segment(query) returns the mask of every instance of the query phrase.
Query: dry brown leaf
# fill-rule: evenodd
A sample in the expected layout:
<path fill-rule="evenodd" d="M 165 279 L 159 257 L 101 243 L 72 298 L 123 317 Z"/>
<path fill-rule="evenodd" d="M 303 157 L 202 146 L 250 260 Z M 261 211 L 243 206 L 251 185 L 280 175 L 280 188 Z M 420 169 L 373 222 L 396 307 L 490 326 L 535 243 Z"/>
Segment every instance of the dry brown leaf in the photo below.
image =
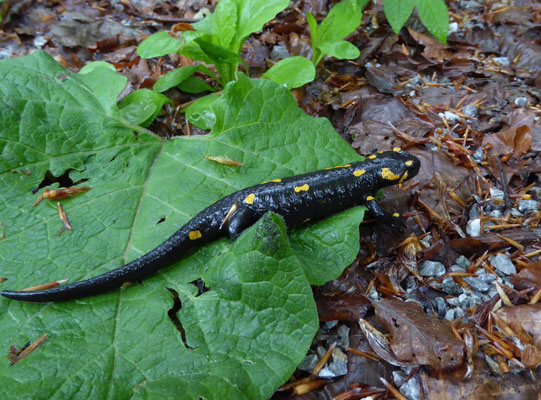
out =
<path fill-rule="evenodd" d="M 513 284 L 518 290 L 522 290 L 531 288 L 535 288 L 536 290 L 541 289 L 541 260 L 535 263 L 530 265 L 523 269 L 516 275 L 512 279 Z"/>
<path fill-rule="evenodd" d="M 529 151 L 532 140 L 531 130 L 528 125 L 523 125 L 516 128 L 512 128 L 501 131 L 493 135 L 489 135 L 485 136 L 485 140 L 483 141 L 483 145 L 490 145 L 489 153 L 493 156 L 498 156 L 504 154 L 512 154 L 516 159 Z"/>
<path fill-rule="evenodd" d="M 541 303 L 534 304 L 527 304 L 511 307 L 505 307 L 497 311 L 497 315 L 516 332 L 518 331 L 518 325 L 520 325 L 522 329 L 528 332 L 532 337 L 534 344 L 541 349 Z"/>
<path fill-rule="evenodd" d="M 461 368 L 453 371 L 438 372 L 430 374 L 425 371 L 420 371 L 419 379 L 425 399 L 436 400 L 526 400 L 539 400 L 541 374 L 536 371 L 532 372 L 525 370 L 495 377 L 488 369 L 484 360 L 478 355 L 475 359 L 475 365 L 473 377 L 467 380 L 463 379 L 465 369 Z"/>
<path fill-rule="evenodd" d="M 376 316 L 390 331 L 392 337 L 391 348 L 399 360 L 406 361 L 415 361 L 420 365 L 429 365 L 438 370 L 456 367 L 462 364 L 464 356 L 464 344 L 453 335 L 449 322 L 427 315 L 419 304 L 414 302 L 405 302 L 395 299 L 383 299 L 375 304 Z"/>

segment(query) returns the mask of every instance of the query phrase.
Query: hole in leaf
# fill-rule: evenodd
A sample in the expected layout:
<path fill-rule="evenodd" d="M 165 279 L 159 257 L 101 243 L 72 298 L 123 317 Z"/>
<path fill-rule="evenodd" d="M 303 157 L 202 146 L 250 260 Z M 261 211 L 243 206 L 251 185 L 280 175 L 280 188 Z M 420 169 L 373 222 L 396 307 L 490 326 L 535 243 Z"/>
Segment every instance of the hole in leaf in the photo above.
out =
<path fill-rule="evenodd" d="M 89 180 L 88 178 L 84 178 L 79 180 L 75 182 L 70 178 L 69 174 L 74 169 L 67 169 L 62 175 L 58 176 L 53 175 L 50 170 L 47 170 L 43 179 L 40 183 L 37 188 L 32 188 L 30 191 L 34 194 L 42 188 L 52 185 L 54 183 L 59 183 L 59 187 L 63 187 L 65 188 L 75 186 L 81 183 L 85 182 Z"/>
<path fill-rule="evenodd" d="M 197 287 L 198 291 L 197 295 L 195 296 L 197 297 L 210 290 L 210 288 L 206 286 L 203 280 L 199 278 L 199 279 L 193 281 L 189 283 Z"/>
<path fill-rule="evenodd" d="M 165 222 L 166 218 L 166 215 L 163 215 L 158 221 L 156 225 L 161 224 L 161 223 Z"/>
<path fill-rule="evenodd" d="M 181 336 L 182 341 L 187 349 L 193 350 L 195 348 L 188 345 L 186 339 L 186 334 L 182 324 L 179 319 L 177 315 L 178 311 L 182 308 L 182 303 L 180 299 L 176 290 L 170 288 L 166 288 L 173 294 L 173 304 L 172 308 L 168 310 L 168 316 L 171 320 L 179 332 Z"/>

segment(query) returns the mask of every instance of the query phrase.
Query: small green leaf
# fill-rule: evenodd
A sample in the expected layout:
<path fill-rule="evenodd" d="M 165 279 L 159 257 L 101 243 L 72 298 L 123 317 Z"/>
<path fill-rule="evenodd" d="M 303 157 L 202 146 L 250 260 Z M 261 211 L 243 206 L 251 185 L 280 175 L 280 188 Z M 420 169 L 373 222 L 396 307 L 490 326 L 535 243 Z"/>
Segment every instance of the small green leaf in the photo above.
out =
<path fill-rule="evenodd" d="M 172 104 L 172 101 L 165 96 L 152 90 L 146 89 L 138 89 L 122 99 L 119 104 L 120 108 L 120 112 L 123 117 L 136 124 L 146 127 L 152 122 L 159 113 L 166 101 Z"/>
<path fill-rule="evenodd" d="M 316 46 L 317 48 L 318 38 L 318 27 L 317 22 L 314 17 L 310 12 L 307 12 L 306 17 L 310 30 L 311 42 L 313 50 Z"/>
<path fill-rule="evenodd" d="M 95 69 L 98 68 L 105 68 L 110 70 L 114 72 L 116 72 L 116 68 L 111 64 L 107 62 L 103 61 L 94 61 L 87 64 L 80 69 L 79 74 L 84 74 L 89 73 Z"/>
<path fill-rule="evenodd" d="M 275 0 L 271 1 L 265 0 L 235 0 L 239 8 L 239 14 L 237 39 L 245 40 L 249 35 L 262 29 L 263 25 L 275 17 L 278 13 L 286 8 L 289 4 L 289 0 Z"/>
<path fill-rule="evenodd" d="M 415 0 L 417 6 L 417 10 L 421 21 L 423 24 L 436 39 L 445 44 L 447 43 L 447 37 L 449 29 L 449 19 L 447 7 L 444 0 Z"/>
<path fill-rule="evenodd" d="M 237 2 L 234 0 L 220 0 L 217 5 L 214 12 L 214 32 L 213 36 L 219 45 L 232 50 L 231 45 L 237 33 L 237 22 L 238 18 L 237 11 Z"/>
<path fill-rule="evenodd" d="M 214 14 L 210 14 L 201 20 L 196 22 L 192 24 L 193 28 L 197 30 L 195 32 L 196 32 L 209 35 L 213 35 L 214 33 Z M 193 32 L 195 31 L 187 31 L 189 32 Z"/>
<path fill-rule="evenodd" d="M 193 103 L 189 106 L 184 109 L 186 116 L 187 120 L 194 125 L 201 129 L 208 130 L 212 128 L 216 120 L 215 114 L 212 108 L 212 104 L 219 98 L 220 94 L 209 94 L 198 99 Z"/>
<path fill-rule="evenodd" d="M 360 57 L 360 52 L 358 48 L 349 42 L 342 40 L 334 42 L 327 41 L 321 42 L 318 47 L 323 53 L 340 59 L 354 59 Z"/>
<path fill-rule="evenodd" d="M 176 69 L 167 73 L 158 79 L 154 85 L 153 90 L 160 93 L 178 85 L 185 80 L 191 76 L 196 72 L 197 68 L 196 66 L 184 66 Z"/>
<path fill-rule="evenodd" d="M 118 110 L 117 101 L 120 92 L 126 87 L 127 81 L 126 77 L 116 72 L 116 70 L 114 66 L 108 63 L 100 61 L 86 64 L 79 72 L 78 75 L 81 79 L 91 90 L 107 112 L 111 113 L 111 114 Z"/>
<path fill-rule="evenodd" d="M 233 63 L 242 62 L 242 60 L 238 54 L 232 51 L 227 48 L 214 44 L 210 42 L 208 37 L 205 36 L 200 38 L 195 39 L 195 41 L 199 46 L 204 53 L 216 64 L 229 64 Z"/>
<path fill-rule="evenodd" d="M 414 6 L 414 0 L 384 0 L 384 9 L 385 15 L 388 21 L 396 34 L 398 34 L 403 26 L 409 18 L 413 10 Z"/>
<path fill-rule="evenodd" d="M 316 72 L 315 68 L 311 61 L 304 57 L 300 56 L 295 56 L 293 57 L 289 57 L 281 60 L 266 71 L 263 77 L 271 80 L 279 84 L 284 85 L 289 89 L 300 87 L 309 82 L 314 80 Z"/>
<path fill-rule="evenodd" d="M 141 42 L 137 48 L 137 54 L 143 58 L 149 58 L 160 57 L 181 51 L 185 41 L 181 34 L 167 31 L 162 31 L 151 35 L 142 42 Z"/>
<path fill-rule="evenodd" d="M 184 92 L 189 93 L 195 94 L 200 93 L 207 91 L 211 91 L 212 92 L 216 91 L 215 89 L 200 78 L 195 76 L 191 76 L 181 82 L 177 87 Z"/>
<path fill-rule="evenodd" d="M 362 7 L 367 1 L 351 0 L 344 0 L 334 5 L 329 12 L 327 16 L 322 22 L 319 28 L 319 42 L 329 41 L 334 42 L 345 38 L 349 35 L 354 32 L 356 28 L 360 25 L 362 18 Z"/>

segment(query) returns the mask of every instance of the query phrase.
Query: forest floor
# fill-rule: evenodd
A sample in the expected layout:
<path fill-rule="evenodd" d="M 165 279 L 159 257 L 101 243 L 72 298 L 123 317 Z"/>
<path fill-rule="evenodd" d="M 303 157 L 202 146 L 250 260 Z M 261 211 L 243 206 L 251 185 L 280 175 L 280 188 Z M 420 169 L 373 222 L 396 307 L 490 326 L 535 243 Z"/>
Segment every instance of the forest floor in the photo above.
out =
<path fill-rule="evenodd" d="M 400 188 L 386 190 L 382 208 L 404 211 L 409 233 L 402 235 L 368 221 L 361 226 L 361 249 L 357 258 L 338 280 L 314 289 L 321 325 L 310 352 L 289 383 L 276 392 L 274 399 L 330 399 L 349 400 L 365 398 L 452 399 L 537 399 L 541 389 L 541 242 L 541 119 L 541 6 L 533 0 L 500 1 L 448 0 L 451 28 L 447 46 L 431 37 L 414 16 L 397 36 L 386 22 L 381 4 L 370 4 L 363 12 L 363 23 L 348 39 L 362 51 L 356 60 L 325 59 L 319 66 L 316 80 L 293 92 L 298 103 L 309 115 L 328 118 L 337 132 L 362 155 L 400 147 L 416 155 L 423 163 L 419 174 Z M 174 54 L 160 59 L 145 60 L 137 56 L 136 47 L 146 36 L 161 30 L 185 31 L 203 7 L 213 10 L 215 2 L 198 0 L 182 2 L 154 1 L 23 1 L 3 3 L 0 58 L 20 57 L 40 48 L 49 52 L 61 65 L 76 71 L 92 60 L 109 61 L 130 80 L 123 96 L 137 88 L 150 88 L 161 75 L 192 60 Z M 258 77 L 277 60 L 294 55 L 311 56 L 310 37 L 305 15 L 308 10 L 319 20 L 328 13 L 328 1 L 296 1 L 245 43 L 242 54 L 252 77 Z M 161 116 L 148 128 L 165 136 L 206 133 L 188 124 L 175 107 L 166 107 Z M 193 100 L 193 96 L 174 90 L 165 93 L 178 105 Z"/>

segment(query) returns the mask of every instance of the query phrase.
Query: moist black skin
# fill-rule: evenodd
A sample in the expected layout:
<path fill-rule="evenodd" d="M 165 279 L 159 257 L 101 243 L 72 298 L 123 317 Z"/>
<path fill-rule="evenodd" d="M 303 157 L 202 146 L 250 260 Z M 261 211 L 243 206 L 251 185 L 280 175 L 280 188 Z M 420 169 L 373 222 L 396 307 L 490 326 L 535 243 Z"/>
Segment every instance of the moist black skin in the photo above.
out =
<path fill-rule="evenodd" d="M 268 211 L 275 212 L 283 217 L 288 228 L 309 221 L 318 221 L 336 213 L 358 205 L 364 204 L 373 215 L 385 223 L 399 229 L 402 223 L 399 213 L 389 214 L 380 209 L 374 198 L 379 189 L 405 181 L 416 175 L 420 167 L 420 161 L 414 156 L 399 149 L 370 155 L 365 161 L 352 163 L 327 169 L 267 182 L 237 191 L 221 199 L 203 210 L 156 248 L 137 259 L 121 267 L 90 279 L 44 290 L 30 291 L 2 291 L 1 296 L 16 300 L 35 302 L 63 301 L 97 295 L 119 288 L 123 283 L 139 281 L 168 266 L 182 257 L 192 249 L 227 235 L 235 239 L 247 228 L 253 224 Z"/>

